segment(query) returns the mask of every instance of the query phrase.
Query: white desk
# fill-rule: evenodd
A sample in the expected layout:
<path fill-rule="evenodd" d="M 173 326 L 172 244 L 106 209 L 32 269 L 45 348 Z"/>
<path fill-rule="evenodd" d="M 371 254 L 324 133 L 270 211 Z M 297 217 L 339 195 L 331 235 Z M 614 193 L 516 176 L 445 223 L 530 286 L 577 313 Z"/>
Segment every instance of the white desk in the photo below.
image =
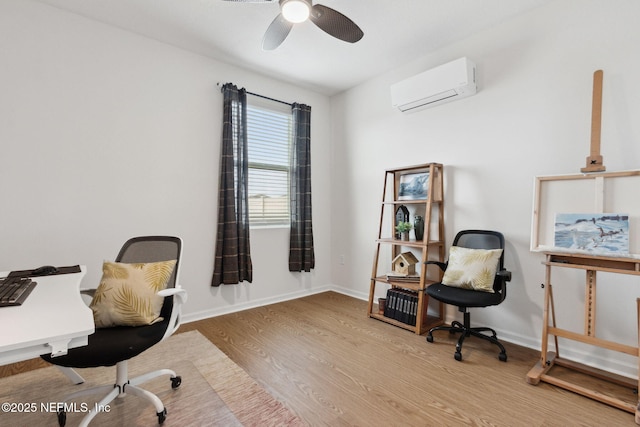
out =
<path fill-rule="evenodd" d="M 38 284 L 21 306 L 0 307 L 0 324 L 2 328 L 0 332 L 0 366 L 37 357 L 43 354 L 62 355 L 67 354 L 67 349 L 87 345 L 89 335 L 95 332 L 92 312 L 82 299 L 80 292 L 80 283 L 86 272 L 86 267 L 82 266 L 80 273 L 66 274 L 32 278 Z M 5 277 L 9 272 L 1 272 L 0 277 Z"/>

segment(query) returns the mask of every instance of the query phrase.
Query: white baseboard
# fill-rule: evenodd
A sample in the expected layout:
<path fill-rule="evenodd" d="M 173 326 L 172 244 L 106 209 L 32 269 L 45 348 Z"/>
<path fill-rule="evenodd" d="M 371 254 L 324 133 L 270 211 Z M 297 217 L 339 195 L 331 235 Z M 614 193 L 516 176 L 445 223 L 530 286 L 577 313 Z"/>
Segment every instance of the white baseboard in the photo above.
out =
<path fill-rule="evenodd" d="M 303 290 L 279 295 L 272 297 L 254 300 L 244 303 L 235 304 L 232 306 L 221 308 L 216 308 L 182 315 L 182 323 L 188 323 L 213 317 L 237 312 L 268 305 L 300 298 L 324 292 L 331 291 L 339 292 L 335 286 L 328 285 L 309 290 Z"/>

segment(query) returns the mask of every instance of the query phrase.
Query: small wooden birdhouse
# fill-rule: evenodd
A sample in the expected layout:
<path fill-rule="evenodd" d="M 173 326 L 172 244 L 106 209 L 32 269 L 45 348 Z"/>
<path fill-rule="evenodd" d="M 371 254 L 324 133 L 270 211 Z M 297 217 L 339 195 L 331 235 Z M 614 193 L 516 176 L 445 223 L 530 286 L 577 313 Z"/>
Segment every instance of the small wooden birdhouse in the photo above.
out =
<path fill-rule="evenodd" d="M 415 274 L 415 265 L 420 261 L 410 252 L 405 252 L 400 254 L 393 259 L 392 264 L 393 272 L 398 275 L 404 275 L 406 276 Z"/>

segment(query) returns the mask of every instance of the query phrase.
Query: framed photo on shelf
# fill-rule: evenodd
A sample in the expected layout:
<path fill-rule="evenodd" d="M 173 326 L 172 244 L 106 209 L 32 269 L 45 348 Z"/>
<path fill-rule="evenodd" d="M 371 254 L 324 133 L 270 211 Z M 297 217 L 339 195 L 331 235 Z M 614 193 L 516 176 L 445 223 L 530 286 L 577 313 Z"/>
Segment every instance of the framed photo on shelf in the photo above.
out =
<path fill-rule="evenodd" d="M 409 173 L 401 175 L 400 177 L 398 189 L 398 200 L 420 200 L 427 199 L 428 193 L 429 172 L 421 172 L 417 173 Z"/>

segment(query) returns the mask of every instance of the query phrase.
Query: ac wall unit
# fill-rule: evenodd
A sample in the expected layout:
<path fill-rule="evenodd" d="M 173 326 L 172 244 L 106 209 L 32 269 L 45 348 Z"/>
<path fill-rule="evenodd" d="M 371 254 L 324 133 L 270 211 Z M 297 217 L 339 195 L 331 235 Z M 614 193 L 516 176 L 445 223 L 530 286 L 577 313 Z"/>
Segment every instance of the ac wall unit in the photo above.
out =
<path fill-rule="evenodd" d="M 403 112 L 413 111 L 431 107 L 473 95 L 477 92 L 476 81 L 475 64 L 464 57 L 454 61 L 444 64 L 394 84 L 391 87 L 391 93 L 392 105 Z"/>

